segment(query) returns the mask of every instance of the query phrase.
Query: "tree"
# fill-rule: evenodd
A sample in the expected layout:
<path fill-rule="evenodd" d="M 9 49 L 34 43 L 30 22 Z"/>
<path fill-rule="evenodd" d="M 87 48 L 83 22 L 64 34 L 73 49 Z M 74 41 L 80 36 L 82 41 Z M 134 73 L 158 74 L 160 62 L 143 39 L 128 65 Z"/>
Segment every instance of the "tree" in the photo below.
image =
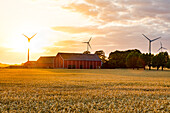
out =
<path fill-rule="evenodd" d="M 157 67 L 157 70 L 159 70 L 160 66 L 157 60 L 158 60 L 158 55 L 155 55 L 152 60 L 152 67 Z"/>
<path fill-rule="evenodd" d="M 152 63 L 152 59 L 154 55 L 153 54 L 149 54 L 147 52 L 144 56 L 145 62 L 147 66 L 148 64 L 149 70 L 151 70 Z"/>
<path fill-rule="evenodd" d="M 107 61 L 104 63 L 103 62 L 102 68 L 105 69 L 109 69 L 114 68 L 110 66 L 109 61 L 105 60 Z"/>
<path fill-rule="evenodd" d="M 111 52 L 109 55 L 109 59 L 108 57 L 109 61 L 108 65 L 109 64 L 112 68 L 126 68 L 127 67 L 126 63 L 126 59 L 129 53 L 134 52 L 140 53 L 141 55 L 141 52 L 139 50 L 135 49 L 134 50 L 120 51 L 116 50 L 115 52 Z"/>
<path fill-rule="evenodd" d="M 167 64 L 169 60 L 169 57 L 168 52 L 163 52 L 159 53 L 158 56 L 159 56 L 159 54 L 161 55 L 161 60 L 160 58 L 161 62 L 160 64 L 162 67 L 162 72 L 163 70 L 163 69 Z"/>
<path fill-rule="evenodd" d="M 106 58 L 105 53 L 103 50 L 98 50 L 100 51 L 96 51 L 95 54 L 97 54 L 100 59 L 101 59 L 102 63 L 105 63 L 106 62 Z"/>
<path fill-rule="evenodd" d="M 155 55 L 151 54 L 145 53 L 147 54 L 144 53 L 142 54 L 140 54 L 138 61 L 138 65 L 139 67 L 143 67 L 145 71 L 145 67 L 148 65 L 150 71 L 151 69 L 153 56 Z"/>
<path fill-rule="evenodd" d="M 170 59 L 169 59 L 166 66 L 168 68 L 170 68 Z"/>
<path fill-rule="evenodd" d="M 133 68 L 134 70 L 134 68 L 138 68 L 138 61 L 140 54 L 137 52 L 133 52 L 129 53 L 126 59 L 126 63 L 127 67 Z"/>
<path fill-rule="evenodd" d="M 88 51 L 84 51 L 83 54 L 90 54 L 92 52 Z"/>
<path fill-rule="evenodd" d="M 164 52 L 165 58 L 165 66 L 167 64 L 170 59 L 169 56 L 168 52 Z"/>
<path fill-rule="evenodd" d="M 169 56 L 167 52 L 160 52 L 160 53 L 153 57 L 152 63 L 153 67 L 157 67 L 157 69 L 158 71 L 161 66 L 162 68 L 162 72 L 163 70 L 163 69 L 167 64 L 169 60 Z"/>
<path fill-rule="evenodd" d="M 148 57 L 146 57 L 148 62 L 147 63 L 148 67 L 149 65 L 149 70 L 151 70 L 152 63 L 152 59 L 154 55 L 152 55 L 151 53 L 146 56 Z"/>
<path fill-rule="evenodd" d="M 140 54 L 137 62 L 137 65 L 140 69 L 141 67 L 144 68 L 145 71 L 146 61 L 147 63 L 146 54 L 142 53 L 144 54 Z"/>

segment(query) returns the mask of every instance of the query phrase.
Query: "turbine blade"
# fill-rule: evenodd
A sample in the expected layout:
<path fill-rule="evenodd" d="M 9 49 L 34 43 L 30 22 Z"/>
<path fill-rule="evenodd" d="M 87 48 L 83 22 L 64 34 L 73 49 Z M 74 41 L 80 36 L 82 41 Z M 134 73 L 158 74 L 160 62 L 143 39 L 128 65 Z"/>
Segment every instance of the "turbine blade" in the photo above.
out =
<path fill-rule="evenodd" d="M 25 37 L 29 39 L 29 37 L 27 37 L 27 36 L 23 34 Z"/>
<path fill-rule="evenodd" d="M 162 37 L 159 37 L 157 38 L 150 41 L 152 42 L 161 38 Z"/>
<path fill-rule="evenodd" d="M 150 39 L 143 34 L 142 34 L 144 37 L 150 41 Z"/>
<path fill-rule="evenodd" d="M 162 47 L 163 49 L 167 50 L 167 48 Z"/>
<path fill-rule="evenodd" d="M 92 49 L 89 43 L 88 44 L 88 45 L 90 48 L 91 49 Z"/>
<path fill-rule="evenodd" d="M 92 37 L 91 37 L 88 42 L 90 42 Z"/>
<path fill-rule="evenodd" d="M 158 51 L 159 51 L 163 48 L 159 48 Z"/>
<path fill-rule="evenodd" d="M 162 47 L 162 43 L 160 42 L 161 47 Z"/>
<path fill-rule="evenodd" d="M 84 43 L 89 43 L 87 42 L 81 42 Z"/>
<path fill-rule="evenodd" d="M 33 35 L 30 39 L 32 39 L 37 33 Z"/>

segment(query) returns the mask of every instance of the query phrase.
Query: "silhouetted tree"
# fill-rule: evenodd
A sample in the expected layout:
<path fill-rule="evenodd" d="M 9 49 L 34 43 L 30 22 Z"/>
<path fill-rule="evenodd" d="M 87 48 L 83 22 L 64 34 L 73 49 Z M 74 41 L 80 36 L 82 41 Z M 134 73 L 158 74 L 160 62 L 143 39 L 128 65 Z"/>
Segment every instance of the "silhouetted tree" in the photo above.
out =
<path fill-rule="evenodd" d="M 102 68 L 105 69 L 110 69 L 114 67 L 110 67 L 112 66 L 108 63 L 110 62 L 106 60 L 104 64 L 103 62 Z"/>
<path fill-rule="evenodd" d="M 150 54 L 146 53 L 145 56 L 145 61 L 147 66 L 148 64 L 149 70 L 151 70 L 152 63 L 152 59 L 154 55 L 152 54 Z"/>
<path fill-rule="evenodd" d="M 140 54 L 138 61 L 138 65 L 139 67 L 143 67 L 145 71 L 145 67 L 148 65 L 150 71 L 151 69 L 152 63 L 152 59 L 154 55 L 152 54 L 145 53 L 147 54 L 144 53 L 142 54 Z"/>
<path fill-rule="evenodd" d="M 132 52 L 130 53 L 129 53 L 126 59 L 126 63 L 127 67 L 129 67 L 135 69 L 133 68 L 138 68 L 139 67 L 138 62 L 138 58 L 139 60 L 140 53 L 136 52 Z"/>
<path fill-rule="evenodd" d="M 157 67 L 157 69 L 158 71 L 161 66 L 163 71 L 163 69 L 167 64 L 169 60 L 169 56 L 167 52 L 160 52 L 159 54 L 154 56 L 152 61 L 152 65 L 153 67 Z"/>
<path fill-rule="evenodd" d="M 109 56 L 109 63 L 111 67 L 116 68 L 125 68 L 126 66 L 124 60 L 125 62 L 126 56 L 127 56 L 125 52 L 121 51 L 114 51 L 116 52 L 111 52 Z"/>
<path fill-rule="evenodd" d="M 152 67 L 157 67 L 157 70 L 159 70 L 160 66 L 158 60 L 157 62 L 158 58 L 158 55 L 154 55 L 156 56 L 153 56 L 152 61 Z"/>
<path fill-rule="evenodd" d="M 95 54 L 97 54 L 100 59 L 101 59 L 102 63 L 105 63 L 106 62 L 106 58 L 105 53 L 103 50 L 98 50 L 100 51 L 96 51 Z"/>
<path fill-rule="evenodd" d="M 162 66 L 163 66 L 162 69 L 162 71 L 164 67 L 167 66 L 168 60 L 169 62 L 169 57 L 168 52 L 164 52 L 164 61 L 162 62 L 164 62 Z"/>
<path fill-rule="evenodd" d="M 168 68 L 170 68 L 170 59 L 169 59 L 166 66 Z"/>
<path fill-rule="evenodd" d="M 137 66 L 140 68 L 144 68 L 145 71 L 146 61 L 147 63 L 146 54 L 142 53 L 144 54 L 140 54 L 137 62 Z"/>
<path fill-rule="evenodd" d="M 109 54 L 109 58 L 107 59 L 109 59 L 109 63 L 108 64 L 113 68 L 126 68 L 127 67 L 126 64 L 126 59 L 129 53 L 134 52 L 140 53 L 140 54 L 142 53 L 138 50 L 137 49 L 133 50 L 121 51 L 116 50 L 118 51 L 112 52 Z"/>
<path fill-rule="evenodd" d="M 162 67 L 162 71 L 163 69 L 167 64 L 169 59 L 169 56 L 167 52 L 161 52 L 157 55 L 160 56 L 160 60 L 159 58 L 160 62 L 160 66 Z"/>
<path fill-rule="evenodd" d="M 88 51 L 84 51 L 83 54 L 90 54 L 92 52 Z"/>

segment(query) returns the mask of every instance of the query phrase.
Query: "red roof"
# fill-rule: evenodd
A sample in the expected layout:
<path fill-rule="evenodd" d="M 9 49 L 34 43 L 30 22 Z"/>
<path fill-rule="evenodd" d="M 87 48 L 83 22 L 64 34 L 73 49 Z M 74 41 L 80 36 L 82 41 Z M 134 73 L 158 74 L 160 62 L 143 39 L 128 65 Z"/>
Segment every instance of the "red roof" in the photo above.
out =
<path fill-rule="evenodd" d="M 76 60 L 89 61 L 101 61 L 101 60 L 98 56 L 97 54 L 89 54 L 75 53 L 59 53 L 57 54 L 62 56 L 61 57 L 65 60 Z"/>
<path fill-rule="evenodd" d="M 57 57 L 54 56 L 41 56 L 37 61 L 38 64 L 43 63 L 45 64 L 54 63 L 54 59 Z"/>

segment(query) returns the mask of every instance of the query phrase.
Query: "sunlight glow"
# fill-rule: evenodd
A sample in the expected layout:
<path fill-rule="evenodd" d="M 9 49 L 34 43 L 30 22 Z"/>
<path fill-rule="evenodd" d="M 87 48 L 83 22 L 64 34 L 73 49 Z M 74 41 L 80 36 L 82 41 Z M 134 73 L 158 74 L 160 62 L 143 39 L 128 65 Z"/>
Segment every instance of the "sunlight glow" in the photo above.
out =
<path fill-rule="evenodd" d="M 168 15 L 169 7 L 163 7 L 168 4 L 157 1 L 148 2 L 144 1 L 137 1 L 139 2 L 128 0 L 123 2 L 117 0 L 113 2 L 112 0 L 0 0 L 0 12 L 1 16 L 0 21 L 0 62 L 11 63 L 25 62 L 27 60 L 27 56 L 28 46 L 30 49 L 30 60 L 37 60 L 41 56 L 56 55 L 57 52 L 83 52 L 87 47 L 80 42 L 84 41 L 88 41 L 89 37 L 93 37 L 92 43 L 92 47 L 91 54 L 100 49 L 104 50 L 106 55 L 115 50 L 123 50 L 131 48 L 139 48 L 143 52 L 148 52 L 148 45 L 147 40 L 144 39 L 141 34 L 145 33 L 151 37 L 155 37 L 159 36 L 163 37 L 161 40 L 165 45 L 166 48 L 170 48 L 167 42 L 169 41 L 169 30 L 168 26 L 170 23 L 168 19 Z M 157 53 L 157 50 L 159 46 L 159 42 L 155 42 L 152 47 L 153 53 Z M 31 38 L 36 32 L 37 34 L 31 41 L 28 45 L 28 40 L 23 34 Z M 159 6 L 164 9 L 156 8 Z M 151 3 L 156 2 L 153 4 Z M 152 7 L 148 8 L 145 7 Z"/>

